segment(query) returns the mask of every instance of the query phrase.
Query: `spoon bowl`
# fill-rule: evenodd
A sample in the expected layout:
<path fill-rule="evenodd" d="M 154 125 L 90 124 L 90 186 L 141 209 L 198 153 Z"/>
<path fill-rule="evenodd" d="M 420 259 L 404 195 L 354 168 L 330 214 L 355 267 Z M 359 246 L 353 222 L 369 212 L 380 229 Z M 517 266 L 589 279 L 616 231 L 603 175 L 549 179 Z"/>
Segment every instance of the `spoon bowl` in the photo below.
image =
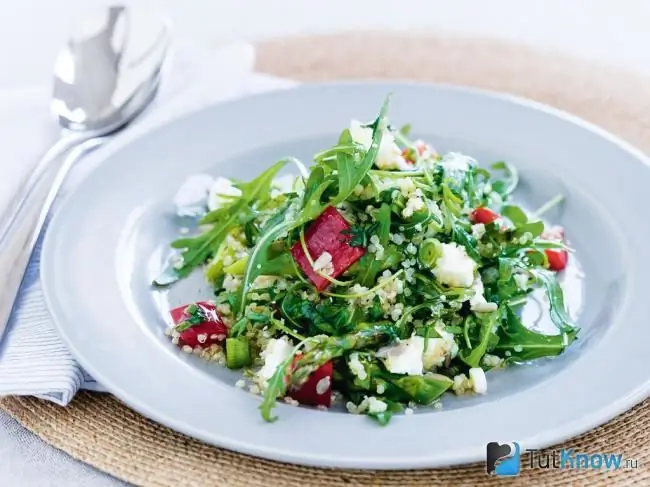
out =
<path fill-rule="evenodd" d="M 0 295 L 0 340 L 5 330 L 28 262 L 49 210 L 70 168 L 86 153 L 100 146 L 108 140 L 110 135 L 122 129 L 147 108 L 156 95 L 169 43 L 169 26 L 166 19 L 147 10 L 138 11 L 119 5 L 106 7 L 93 12 L 80 23 L 80 27 L 70 38 L 57 57 L 54 70 L 52 111 L 62 130 L 61 137 L 37 164 L 28 179 L 11 201 L 0 220 L 0 269 L 5 277 L 3 291 Z"/>

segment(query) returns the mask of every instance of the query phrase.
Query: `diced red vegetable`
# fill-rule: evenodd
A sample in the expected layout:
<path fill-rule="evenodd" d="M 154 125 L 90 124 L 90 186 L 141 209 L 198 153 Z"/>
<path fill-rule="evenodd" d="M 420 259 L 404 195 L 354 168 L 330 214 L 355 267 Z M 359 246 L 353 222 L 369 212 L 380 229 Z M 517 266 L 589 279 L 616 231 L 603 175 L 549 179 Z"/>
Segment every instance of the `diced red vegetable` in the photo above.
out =
<path fill-rule="evenodd" d="M 422 141 L 419 140 L 415 142 L 414 146 L 417 151 L 419 156 L 422 156 L 427 150 L 431 155 L 436 155 L 434 150 L 429 145 Z M 407 162 L 411 164 L 416 164 L 417 160 L 414 149 L 410 147 L 407 147 L 402 150 L 402 156 Z"/>
<path fill-rule="evenodd" d="M 557 272 L 565 269 L 568 263 L 569 254 L 567 250 L 550 249 L 546 249 L 545 253 L 547 257 L 550 269 Z M 541 236 L 542 239 L 551 241 L 564 242 L 564 229 L 561 227 L 554 227 L 543 232 Z"/>
<path fill-rule="evenodd" d="M 333 206 L 329 206 L 309 227 L 305 233 L 305 240 L 306 246 L 313 261 L 317 261 L 324 252 L 328 252 L 332 258 L 332 271 L 329 275 L 334 279 L 341 275 L 353 264 L 365 254 L 366 249 L 362 247 L 354 247 L 348 244 L 352 236 L 343 232 L 349 231 L 350 226 L 340 213 Z M 291 249 L 291 253 L 294 259 L 319 291 L 324 290 L 331 283 L 328 279 L 317 273 L 310 264 L 300 242 L 296 242 Z"/>
<path fill-rule="evenodd" d="M 488 208 L 484 207 L 480 207 L 473 210 L 471 214 L 471 220 L 475 223 L 488 224 L 493 222 L 499 219 L 500 215 L 492 210 Z"/>
<path fill-rule="evenodd" d="M 330 407 L 332 400 L 332 383 L 333 365 L 330 360 L 312 373 L 304 384 L 298 389 L 289 390 L 289 396 L 303 405 L 320 406 Z"/>
<path fill-rule="evenodd" d="M 565 269 L 567 265 L 568 261 L 568 253 L 566 250 L 562 250 L 546 249 L 545 251 L 549 264 L 549 268 L 554 271 L 561 271 Z"/>
<path fill-rule="evenodd" d="M 225 340 L 228 330 L 221 317 L 213 304 L 204 302 L 195 303 L 205 320 L 191 326 L 185 330 L 181 331 L 178 342 L 178 346 L 185 346 L 206 348 L 214 344 L 220 344 Z M 188 320 L 190 316 L 186 311 L 189 304 L 172 309 L 170 312 L 173 322 L 178 325 Z"/>

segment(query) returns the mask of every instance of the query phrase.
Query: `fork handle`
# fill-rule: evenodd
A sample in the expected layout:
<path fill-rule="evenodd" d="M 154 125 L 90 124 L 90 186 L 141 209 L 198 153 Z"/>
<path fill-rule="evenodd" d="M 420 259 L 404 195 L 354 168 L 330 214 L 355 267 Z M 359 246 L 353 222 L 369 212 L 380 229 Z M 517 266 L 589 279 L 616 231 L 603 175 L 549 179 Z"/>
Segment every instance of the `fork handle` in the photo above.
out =
<path fill-rule="evenodd" d="M 73 134 L 61 138 L 44 155 L 30 175 L 3 212 L 0 229 L 0 271 L 3 283 L 0 293 L 0 341 L 7 325 L 31 255 L 48 213 L 56 196 L 72 165 L 88 149 L 81 151 L 75 150 L 66 157 L 61 157 L 73 148 L 86 148 L 90 141 L 104 140 L 95 138 L 90 134 Z"/>

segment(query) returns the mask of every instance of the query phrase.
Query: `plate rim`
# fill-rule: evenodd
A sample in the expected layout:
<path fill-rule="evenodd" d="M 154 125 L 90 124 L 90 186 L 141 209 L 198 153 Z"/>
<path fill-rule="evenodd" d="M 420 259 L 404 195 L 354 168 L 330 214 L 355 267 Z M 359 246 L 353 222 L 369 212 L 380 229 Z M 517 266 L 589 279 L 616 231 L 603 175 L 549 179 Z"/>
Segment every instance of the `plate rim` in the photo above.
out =
<path fill-rule="evenodd" d="M 377 80 L 348 80 L 303 84 L 214 103 L 179 114 L 169 114 L 150 123 L 143 123 L 133 127 L 130 132 L 122 134 L 108 146 L 92 155 L 103 163 L 115 153 L 151 132 L 182 119 L 194 117 L 197 113 L 237 103 L 243 99 L 273 96 L 279 91 L 300 91 L 336 87 L 373 85 L 410 86 L 457 91 L 494 98 L 548 114 L 571 123 L 596 135 L 631 155 L 646 168 L 650 168 L 650 157 L 624 139 L 596 125 L 566 111 L 517 95 L 467 86 L 441 83 L 428 83 L 387 79 Z M 363 466 L 353 460 L 349 463 L 337 458 L 333 461 L 308 455 L 288 455 L 284 450 L 278 453 L 228 439 L 217 446 L 239 452 L 273 460 L 311 466 L 387 470 L 430 468 L 458 465 L 484 461 L 484 451 L 476 448 L 452 455 L 432 458 L 424 456 L 406 464 L 402 461 L 389 464 L 373 464 L 367 460 Z M 144 416 L 180 432 L 214 445 L 214 439 L 196 431 L 188 432 L 188 428 L 174 418 L 167 417 L 129 397 L 120 388 L 113 384 L 80 353 L 69 339 L 57 317 L 52 291 L 47 283 L 53 281 L 49 276 L 48 255 L 52 248 L 53 232 L 46 231 L 42 247 L 41 276 L 45 301 L 57 331 L 77 362 L 117 398 Z M 584 433 L 605 423 L 636 405 L 650 396 L 650 376 L 642 386 L 606 406 L 594 411 L 591 415 L 563 424 L 561 431 L 550 430 L 536 436 L 533 441 L 526 441 L 526 448 L 544 448 Z M 48 225 L 48 229 L 59 226 L 59 222 L 63 220 L 73 196 L 85 182 L 85 177 L 66 197 Z"/>

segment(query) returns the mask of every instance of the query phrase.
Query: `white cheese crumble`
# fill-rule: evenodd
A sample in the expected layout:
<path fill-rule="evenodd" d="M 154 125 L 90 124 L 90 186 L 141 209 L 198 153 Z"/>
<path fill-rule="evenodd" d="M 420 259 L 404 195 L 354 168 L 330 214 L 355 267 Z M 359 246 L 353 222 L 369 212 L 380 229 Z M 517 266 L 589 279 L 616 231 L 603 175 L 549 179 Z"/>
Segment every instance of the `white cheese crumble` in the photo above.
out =
<path fill-rule="evenodd" d="M 477 265 L 467 254 L 465 248 L 454 243 L 443 243 L 441 246 L 442 252 L 441 256 L 436 260 L 435 267 L 431 270 L 438 281 L 452 287 L 470 287 L 474 281 L 474 275 Z"/>
<path fill-rule="evenodd" d="M 478 367 L 470 368 L 469 373 L 469 378 L 471 382 L 474 392 L 478 394 L 485 394 L 487 391 L 487 382 L 485 374 L 482 368 Z"/>
<path fill-rule="evenodd" d="M 527 274 L 523 273 L 518 273 L 514 275 L 514 279 L 516 284 L 519 289 L 524 290 L 528 288 L 528 281 L 529 279 Z"/>
<path fill-rule="evenodd" d="M 325 251 L 314 261 L 314 265 L 313 267 L 315 271 L 323 273 L 330 276 L 334 273 L 334 269 L 332 260 L 332 256 L 329 252 Z"/>
<path fill-rule="evenodd" d="M 413 170 L 414 166 L 408 163 L 402 155 L 402 151 L 396 143 L 393 134 L 384 127 L 384 131 L 382 135 L 379 150 L 374 164 L 380 169 L 385 170 L 399 170 L 406 171 Z M 372 142 L 372 129 L 368 127 L 363 127 L 361 123 L 356 120 L 352 120 L 349 128 L 352 139 L 356 142 L 364 146 L 367 151 L 370 147 Z"/>
<path fill-rule="evenodd" d="M 423 369 L 423 363 L 424 341 L 423 337 L 417 336 L 413 336 L 408 339 L 399 342 L 389 346 L 379 349 L 376 356 L 383 359 L 385 366 L 390 372 L 398 374 L 417 375 L 422 375 Z"/>
<path fill-rule="evenodd" d="M 209 191 L 207 204 L 209 209 L 213 211 L 228 203 L 232 202 L 233 198 L 231 197 L 237 197 L 241 196 L 241 191 L 235 187 L 229 179 L 221 177 L 216 178 Z"/>
<path fill-rule="evenodd" d="M 485 235 L 486 231 L 485 225 L 482 223 L 478 223 L 473 225 L 472 225 L 471 229 L 472 231 L 472 235 L 475 239 L 479 240 Z"/>
<path fill-rule="evenodd" d="M 476 164 L 476 160 L 470 157 L 460 153 L 450 152 L 445 154 L 442 159 L 439 163 L 446 171 L 453 172 L 463 172 L 469 170 L 470 165 Z"/>
<path fill-rule="evenodd" d="M 373 396 L 369 396 L 368 399 L 368 412 L 375 414 L 385 412 L 387 409 L 387 404 Z"/>
<path fill-rule="evenodd" d="M 378 235 L 372 235 L 370 239 L 370 244 L 368 247 L 368 251 L 375 254 L 375 258 L 380 261 L 383 260 L 385 250 L 383 246 L 380 242 Z"/>
<path fill-rule="evenodd" d="M 413 216 L 413 214 L 422 210 L 426 207 L 424 200 L 419 196 L 410 196 L 407 201 L 405 207 L 402 211 L 402 215 L 406 220 Z"/>
<path fill-rule="evenodd" d="M 477 312 L 491 312 L 495 311 L 499 308 L 496 303 L 487 302 L 484 296 L 484 286 L 482 282 L 481 277 L 477 275 L 472 287 L 475 294 L 469 299 L 470 305 L 470 310 Z"/>
<path fill-rule="evenodd" d="M 242 282 L 240 278 L 230 274 L 225 274 L 223 283 L 223 287 L 226 291 L 233 292 L 237 290 L 241 286 Z"/>
<path fill-rule="evenodd" d="M 504 364 L 504 360 L 498 356 L 489 354 L 485 354 L 482 360 L 483 364 L 489 367 L 500 367 Z"/>
<path fill-rule="evenodd" d="M 198 174 L 189 177 L 179 188 L 174 196 L 173 201 L 177 209 L 178 216 L 190 216 L 194 215 L 198 208 L 205 208 L 208 193 L 213 183 L 213 177 L 203 174 Z"/>
<path fill-rule="evenodd" d="M 358 353 L 351 353 L 348 363 L 349 368 L 352 373 L 361 380 L 365 380 L 367 377 L 367 373 L 362 363 L 360 362 Z"/>
<path fill-rule="evenodd" d="M 454 339 L 454 335 L 446 331 L 440 326 L 436 326 L 435 328 L 440 337 L 438 338 L 428 338 L 425 349 L 423 353 L 423 364 L 425 369 L 431 369 L 435 367 L 441 367 L 449 356 L 452 360 L 458 354 L 459 348 Z"/>
<path fill-rule="evenodd" d="M 288 359 L 292 352 L 293 346 L 290 340 L 285 337 L 278 339 L 270 339 L 265 348 L 259 356 L 264 360 L 264 364 L 258 373 L 260 377 L 267 380 L 271 378 L 280 364 L 281 364 Z"/>
<path fill-rule="evenodd" d="M 470 379 L 464 374 L 459 374 L 454 377 L 453 381 L 452 388 L 455 394 L 460 395 L 467 394 L 473 390 L 472 385 Z"/>

